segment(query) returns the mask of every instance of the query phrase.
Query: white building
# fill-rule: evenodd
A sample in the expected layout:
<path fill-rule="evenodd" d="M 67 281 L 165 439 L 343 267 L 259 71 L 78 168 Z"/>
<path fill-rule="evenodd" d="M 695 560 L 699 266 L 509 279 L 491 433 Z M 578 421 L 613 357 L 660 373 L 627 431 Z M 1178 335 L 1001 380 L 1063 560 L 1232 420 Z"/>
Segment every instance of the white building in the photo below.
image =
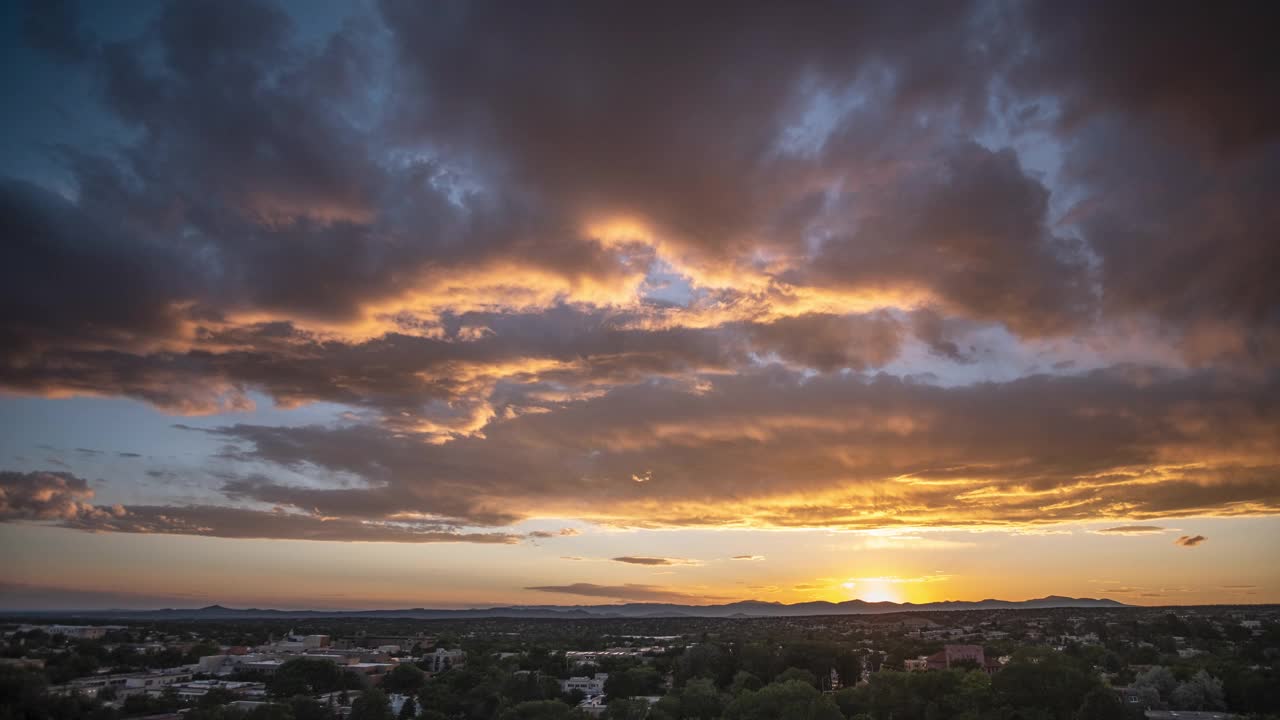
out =
<path fill-rule="evenodd" d="M 561 681 L 561 689 L 564 694 L 576 690 L 581 692 L 588 697 L 593 697 L 604 694 L 604 689 L 609 673 L 596 673 L 593 677 L 577 676 Z"/>

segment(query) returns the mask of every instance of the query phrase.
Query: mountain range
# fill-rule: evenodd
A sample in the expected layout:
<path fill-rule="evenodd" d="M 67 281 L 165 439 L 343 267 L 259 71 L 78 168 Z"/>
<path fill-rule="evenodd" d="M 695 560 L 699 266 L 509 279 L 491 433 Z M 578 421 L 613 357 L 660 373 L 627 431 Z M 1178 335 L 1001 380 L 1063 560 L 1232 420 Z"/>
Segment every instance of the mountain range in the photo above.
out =
<path fill-rule="evenodd" d="M 420 608 L 376 610 L 321 610 L 239 609 L 215 605 L 189 609 L 123 610 L 4 611 L 0 614 L 150 620 L 206 620 L 320 618 L 398 618 L 421 619 L 534 618 L 588 619 L 593 618 L 671 618 L 688 617 L 721 618 L 788 617 L 835 615 L 868 615 L 906 612 L 1017 609 L 1128 607 L 1116 600 L 1048 596 L 1043 598 L 1021 601 L 990 599 L 978 601 L 947 601 L 919 604 L 851 600 L 837 603 L 818 601 L 789 604 L 752 600 L 713 605 L 690 605 L 659 603 L 637 603 L 563 606 L 557 605 L 525 605 L 467 609 L 442 609 Z"/>

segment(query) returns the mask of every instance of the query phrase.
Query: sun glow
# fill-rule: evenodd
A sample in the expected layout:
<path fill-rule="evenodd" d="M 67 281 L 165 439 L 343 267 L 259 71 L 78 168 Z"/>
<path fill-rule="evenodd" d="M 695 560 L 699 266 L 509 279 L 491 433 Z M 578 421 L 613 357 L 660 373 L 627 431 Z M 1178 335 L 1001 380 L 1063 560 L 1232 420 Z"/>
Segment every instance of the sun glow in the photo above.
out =
<path fill-rule="evenodd" d="M 847 591 L 853 599 L 859 599 L 869 602 L 893 602 L 897 603 L 903 601 L 902 595 L 892 583 L 879 579 L 868 579 L 870 580 L 849 581 L 842 583 L 841 587 Z"/>

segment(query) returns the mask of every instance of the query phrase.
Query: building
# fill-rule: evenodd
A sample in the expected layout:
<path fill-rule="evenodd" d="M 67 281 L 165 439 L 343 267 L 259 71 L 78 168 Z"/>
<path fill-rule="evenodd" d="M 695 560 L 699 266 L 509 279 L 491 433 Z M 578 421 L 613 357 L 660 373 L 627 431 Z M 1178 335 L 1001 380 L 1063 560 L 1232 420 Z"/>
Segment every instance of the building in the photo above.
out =
<path fill-rule="evenodd" d="M 15 667 L 21 669 L 39 670 L 45 668 L 45 660 L 40 658 L 32 658 L 23 657 L 19 658 L 0 658 L 0 666 Z"/>
<path fill-rule="evenodd" d="M 94 695 L 101 690 L 109 688 L 121 696 L 125 696 L 150 692 L 158 692 L 171 684 L 188 682 L 193 679 L 192 666 L 181 667 L 142 673 L 101 674 L 72 680 L 64 684 L 49 686 L 49 693 L 56 695 Z"/>
<path fill-rule="evenodd" d="M 427 671 L 433 673 L 443 672 L 454 667 L 460 667 L 466 664 L 466 652 L 459 649 L 447 650 L 438 648 L 432 653 L 425 655 L 422 659 L 422 663 Z"/>
<path fill-rule="evenodd" d="M 189 671 L 174 672 L 169 670 L 160 672 L 131 677 L 126 680 L 124 691 L 126 695 L 141 692 L 145 692 L 149 694 L 158 694 L 166 688 L 172 685 L 193 681 L 193 673 Z"/>
<path fill-rule="evenodd" d="M 904 670 L 908 672 L 917 672 L 929 670 L 929 660 L 928 656 L 921 656 L 904 660 Z"/>
<path fill-rule="evenodd" d="M 212 690 L 225 690 L 241 698 L 264 698 L 266 694 L 265 684 L 256 682 L 243 682 L 208 680 L 194 680 L 189 682 L 175 683 L 170 686 L 179 698 L 189 701 L 197 700 L 207 694 Z"/>
<path fill-rule="evenodd" d="M 69 638 L 84 640 L 95 640 L 103 638 L 108 631 L 126 629 L 126 627 L 117 625 L 105 626 L 84 626 L 62 625 L 52 625 L 42 626 L 24 625 L 19 629 L 26 631 L 39 629 L 50 635 L 59 635 Z"/>
<path fill-rule="evenodd" d="M 945 645 L 943 650 L 925 658 L 926 670 L 938 670 L 976 665 L 976 669 L 980 669 L 990 674 L 1000 669 L 1001 665 L 998 661 L 988 660 L 985 656 L 982 646 L 974 645 Z"/>
<path fill-rule="evenodd" d="M 608 673 L 596 673 L 593 677 L 577 676 L 561 681 L 561 692 L 569 693 L 576 690 L 581 692 L 589 698 L 604 694 Z"/>
<path fill-rule="evenodd" d="M 302 640 L 305 648 L 310 649 L 324 648 L 330 646 L 330 639 L 329 635 L 314 634 L 303 636 Z"/>

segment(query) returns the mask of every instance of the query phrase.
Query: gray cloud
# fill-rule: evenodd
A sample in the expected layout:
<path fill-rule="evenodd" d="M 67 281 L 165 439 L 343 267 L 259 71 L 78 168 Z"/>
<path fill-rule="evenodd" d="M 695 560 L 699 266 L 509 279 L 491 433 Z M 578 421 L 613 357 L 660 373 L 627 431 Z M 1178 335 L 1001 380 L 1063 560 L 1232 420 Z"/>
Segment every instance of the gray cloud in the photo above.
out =
<path fill-rule="evenodd" d="M 873 526 L 878 523 L 989 524 L 1275 513 L 1280 299 L 1274 193 L 1280 168 L 1273 43 L 1246 5 L 1213 9 L 1197 3 L 1047 6 L 979 2 L 739 4 L 732 11 L 683 3 L 574 3 L 533 11 L 505 3 L 423 4 L 385 0 L 318 41 L 304 40 L 289 13 L 265 0 L 163 4 L 135 37 L 107 37 L 69 3 L 32 3 L 22 41 L 95 96 L 76 101 L 129 131 L 117 142 L 56 147 L 58 190 L 13 177 L 0 182 L 0 389 L 35 395 L 125 396 L 180 414 L 248 410 L 257 391 L 284 407 L 324 400 L 356 412 L 339 426 L 216 428 L 238 470 L 220 488 L 229 501 L 259 508 L 94 508 L 70 474 L 6 474 L 5 513 L 15 519 L 74 519 L 86 529 L 251 536 L 260 521 L 294 537 L 457 538 L 461 527 L 506 527 L 537 509 L 619 523 Z M 966 338 L 994 328 L 1059 372 L 1110 364 L 1108 372 L 954 386 L 877 375 L 919 342 L 941 374 L 978 358 Z M 358 477 L 345 489 L 281 481 L 277 469 Z M 670 274 L 672 300 L 644 296 Z M 1155 357 L 1131 364 L 1126 338 Z M 810 505 L 772 501 L 811 492 Z M 99 137 L 88 120 L 70 136 Z M 1053 353 L 1063 339 L 1089 348 Z"/>
<path fill-rule="evenodd" d="M 1037 377 L 1004 384 L 945 389 L 886 378 L 811 377 L 775 371 L 714 379 L 699 393 L 678 385 L 614 390 L 605 396 L 510 420 L 487 429 L 486 435 L 433 446 L 368 426 L 280 428 L 241 425 L 215 431 L 241 446 L 239 458 L 300 469 L 308 465 L 364 478 L 371 487 L 328 490 L 283 485 L 265 478 L 229 482 L 227 488 L 235 497 L 328 513 L 379 517 L 398 511 L 414 511 L 471 523 L 502 524 L 531 510 L 585 517 L 622 513 L 628 523 L 718 524 L 748 515 L 758 524 L 878 526 L 886 523 L 961 524 L 1084 520 L 1102 517 L 1148 518 L 1273 512 L 1276 507 L 1273 418 L 1256 405 L 1258 389 L 1251 384 L 1225 385 L 1209 375 L 1134 385 L 1123 375 L 1104 373 L 1065 378 Z M 771 499 L 800 492 L 831 494 L 812 506 L 772 507 Z M 855 499 L 864 488 L 878 488 L 875 508 Z M 643 470 L 650 479 L 636 484 L 630 477 Z M 1186 466 L 1183 458 L 1199 458 L 1199 465 Z"/>
<path fill-rule="evenodd" d="M 523 589 L 543 592 L 639 602 L 671 602 L 675 603 L 716 601 L 725 599 L 713 596 L 705 596 L 682 592 L 659 586 L 639 584 L 605 585 L 584 582 L 555 586 L 532 586 Z"/>
<path fill-rule="evenodd" d="M 26 472 L 0 471 L 0 521 L 7 521 L 28 519 L 39 520 L 73 519 L 88 508 L 85 502 L 93 497 L 94 493 L 85 480 L 65 472 Z"/>
<path fill-rule="evenodd" d="M 687 559 L 644 556 L 621 556 L 612 558 L 613 561 L 628 564 L 651 566 L 666 566 L 695 564 L 695 562 Z"/>

